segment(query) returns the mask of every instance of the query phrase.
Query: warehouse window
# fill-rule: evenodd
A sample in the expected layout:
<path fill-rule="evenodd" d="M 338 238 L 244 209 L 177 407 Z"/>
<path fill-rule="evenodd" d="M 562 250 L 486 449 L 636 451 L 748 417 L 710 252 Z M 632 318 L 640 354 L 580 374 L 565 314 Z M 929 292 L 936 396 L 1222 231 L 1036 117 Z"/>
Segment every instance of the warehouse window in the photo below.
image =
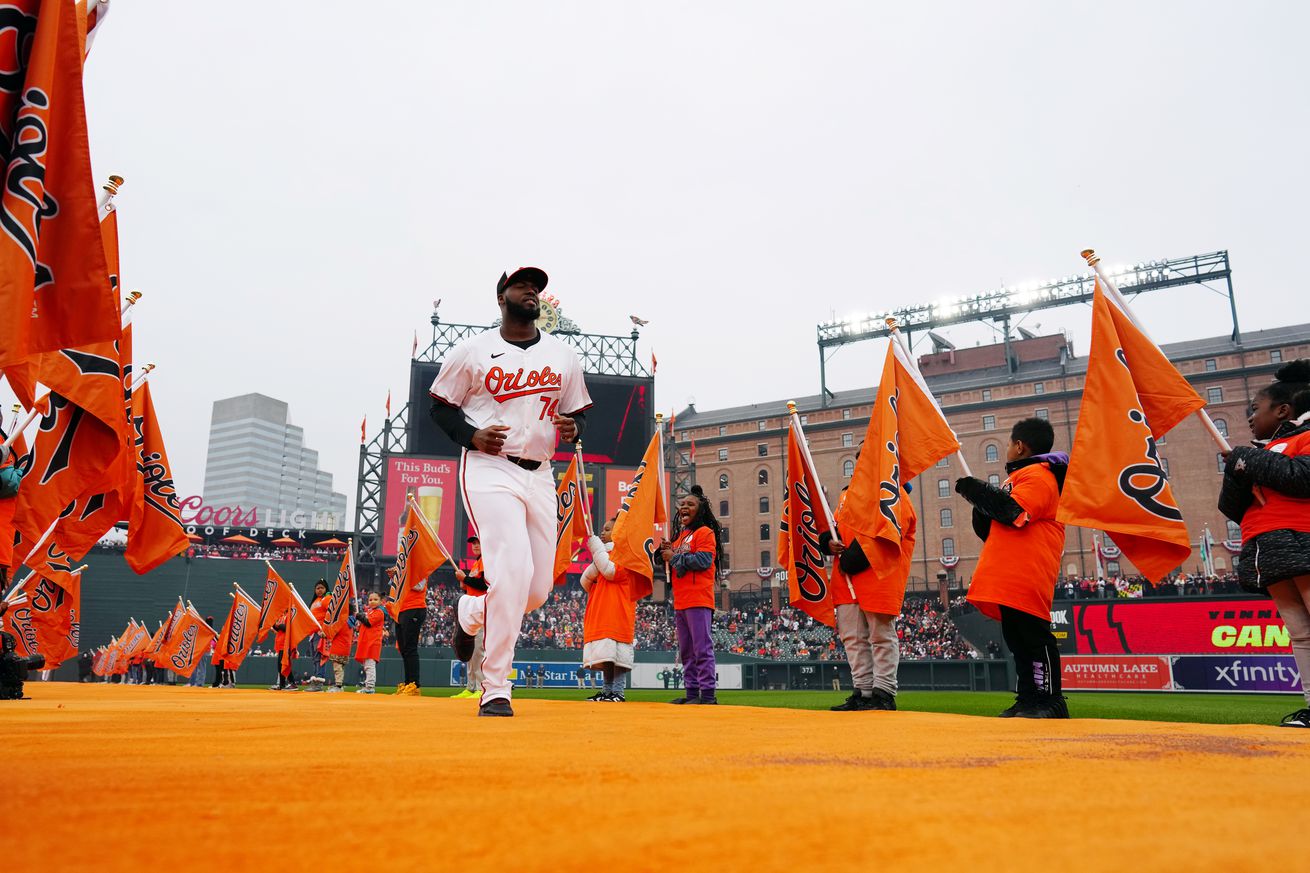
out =
<path fill-rule="evenodd" d="M 1035 409 L 1035 417 L 1042 420 L 1048 420 L 1049 416 L 1048 408 L 1043 407 Z"/>
<path fill-rule="evenodd" d="M 718 432 L 720 436 L 726 435 L 727 429 L 725 425 L 719 425 Z"/>
<path fill-rule="evenodd" d="M 852 477 L 853 475 L 855 464 L 853 460 L 848 459 L 843 462 L 843 476 L 848 479 Z"/>
<path fill-rule="evenodd" d="M 953 527 L 953 514 L 951 509 L 945 508 L 940 511 L 940 526 L 944 528 Z"/>
<path fill-rule="evenodd" d="M 725 517 L 729 516 L 729 501 L 725 500 L 721 500 L 719 503 L 719 517 Z"/>
<path fill-rule="evenodd" d="M 1217 372 L 1217 364 L 1216 359 L 1210 358 L 1212 359 L 1205 359 L 1204 364 L 1204 372 Z"/>
<path fill-rule="evenodd" d="M 998 474 L 988 474 L 988 483 L 994 487 L 1000 487 L 1000 478 Z"/>
<path fill-rule="evenodd" d="M 1044 382 L 1035 382 L 1033 388 L 1033 393 L 1036 395 L 1040 395 L 1045 393 L 1045 387 Z"/>
<path fill-rule="evenodd" d="M 759 513 L 769 513 L 769 499 L 766 495 L 759 498 Z"/>
<path fill-rule="evenodd" d="M 767 469 L 762 468 L 758 471 L 757 478 L 757 485 L 769 485 L 769 474 Z"/>
<path fill-rule="evenodd" d="M 949 479 L 941 478 L 937 483 L 939 498 L 945 498 L 950 496 L 951 490 Z"/>
<path fill-rule="evenodd" d="M 981 394 L 981 398 L 983 402 L 990 402 L 992 399 L 992 389 L 982 389 Z"/>
<path fill-rule="evenodd" d="M 728 490 L 729 486 L 729 475 L 723 472 L 719 477 L 719 490 Z"/>
<path fill-rule="evenodd" d="M 726 527 L 721 527 L 720 532 L 720 539 L 721 543 L 727 545 L 730 541 L 730 529 Z"/>
<path fill-rule="evenodd" d="M 760 541 L 768 542 L 771 538 L 770 529 L 770 524 L 764 523 L 759 525 L 759 537 Z"/>
<path fill-rule="evenodd" d="M 768 454 L 768 443 L 758 443 L 757 446 L 757 452 L 758 456 L 762 457 L 766 457 Z"/>
<path fill-rule="evenodd" d="M 1219 403 L 1223 402 L 1223 389 L 1219 386 L 1207 388 L 1207 403 Z"/>
<path fill-rule="evenodd" d="M 728 461 L 728 448 L 719 448 L 718 451 L 718 461 Z"/>
<path fill-rule="evenodd" d="M 849 433 L 843 433 L 841 436 L 841 447 L 851 447 L 853 444 L 853 434 Z"/>
<path fill-rule="evenodd" d="M 1270 363 L 1281 363 L 1283 360 L 1283 355 L 1282 350 L 1270 350 Z"/>
<path fill-rule="evenodd" d="M 999 459 L 999 452 L 997 444 L 988 444 L 985 448 L 985 460 L 988 462 L 997 462 Z"/>
<path fill-rule="evenodd" d="M 955 544 L 953 538 L 947 538 L 942 539 L 942 557 L 951 557 L 955 556 Z"/>
<path fill-rule="evenodd" d="M 995 416 L 991 415 L 985 415 L 982 419 L 982 429 L 988 431 L 996 429 L 996 423 Z"/>
<path fill-rule="evenodd" d="M 1213 423 L 1217 431 L 1226 438 L 1228 437 L 1228 426 L 1225 418 L 1219 417 L 1213 418 Z"/>

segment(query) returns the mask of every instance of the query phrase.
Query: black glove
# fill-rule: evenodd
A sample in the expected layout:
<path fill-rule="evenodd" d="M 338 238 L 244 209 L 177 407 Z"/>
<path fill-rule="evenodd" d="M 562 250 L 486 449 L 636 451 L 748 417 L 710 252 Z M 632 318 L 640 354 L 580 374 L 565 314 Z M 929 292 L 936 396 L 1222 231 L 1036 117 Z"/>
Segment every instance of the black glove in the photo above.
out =
<path fill-rule="evenodd" d="M 858 540 L 853 540 L 837 559 L 838 565 L 845 574 L 849 577 L 868 570 L 871 565 Z"/>
<path fill-rule="evenodd" d="M 488 584 L 483 576 L 466 575 L 462 584 L 472 589 L 483 592 L 488 591 Z"/>

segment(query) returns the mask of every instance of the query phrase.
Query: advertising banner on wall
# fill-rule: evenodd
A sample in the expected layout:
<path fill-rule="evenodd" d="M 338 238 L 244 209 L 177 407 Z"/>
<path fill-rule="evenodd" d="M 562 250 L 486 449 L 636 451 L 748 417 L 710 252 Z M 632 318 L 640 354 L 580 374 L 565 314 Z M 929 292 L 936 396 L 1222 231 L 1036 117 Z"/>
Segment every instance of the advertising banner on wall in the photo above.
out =
<path fill-rule="evenodd" d="M 1291 652 L 1288 633 L 1273 603 L 1264 599 L 1221 599 L 1175 600 L 1123 599 L 1119 600 L 1058 602 L 1052 608 L 1052 626 L 1063 651 L 1081 654 L 1281 654 Z"/>
<path fill-rule="evenodd" d="M 1300 674 L 1292 656 L 1184 656 L 1173 659 L 1173 690 L 1203 692 L 1302 693 Z"/>
<path fill-rule="evenodd" d="M 1068 655 L 1062 657 L 1062 684 L 1065 691 L 1164 691 L 1170 688 L 1170 665 L 1168 657 L 1148 656 L 1096 656 Z"/>
<path fill-rule="evenodd" d="M 458 471 L 458 460 L 451 458 L 429 458 L 417 456 L 390 455 L 386 459 L 384 486 L 385 495 L 380 555 L 394 557 L 397 552 L 397 538 L 404 520 L 407 494 L 414 494 L 421 509 L 433 525 L 445 546 L 454 552 L 453 556 L 457 561 L 463 554 L 463 544 L 455 542 L 456 513 L 460 498 L 457 491 Z"/>
<path fill-rule="evenodd" d="M 683 672 L 681 667 L 671 663 L 635 663 L 631 676 L 630 685 L 635 688 L 679 689 L 683 687 Z M 716 683 L 718 690 L 740 690 L 743 686 L 743 673 L 741 664 L 717 664 Z"/>

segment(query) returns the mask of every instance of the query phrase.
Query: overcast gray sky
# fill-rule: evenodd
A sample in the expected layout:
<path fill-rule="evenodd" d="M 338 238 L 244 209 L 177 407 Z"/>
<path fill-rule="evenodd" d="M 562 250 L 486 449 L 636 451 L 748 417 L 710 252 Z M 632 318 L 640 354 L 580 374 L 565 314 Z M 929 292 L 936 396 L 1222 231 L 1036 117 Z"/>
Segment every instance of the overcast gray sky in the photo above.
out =
<path fill-rule="evenodd" d="M 146 292 L 135 318 L 136 359 L 159 364 L 152 382 L 181 495 L 201 492 L 211 402 L 254 390 L 285 400 L 353 509 L 360 417 L 380 425 L 387 389 L 403 404 L 413 330 L 425 344 L 432 298 L 447 321 L 483 324 L 495 316 L 494 282 L 504 268 L 543 266 L 566 313 L 589 333 L 627 333 L 630 312 L 651 320 L 641 344 L 658 352 L 657 404 L 666 411 L 694 397 L 702 410 L 817 392 L 816 323 L 831 317 L 1078 272 L 1078 250 L 1091 245 L 1115 263 L 1230 249 L 1244 329 L 1309 320 L 1287 262 L 1306 241 L 1308 10 L 1306 3 L 646 3 L 182 2 L 115 0 L 85 73 L 96 179 L 118 172 L 128 180 L 119 198 L 124 286 Z M 1140 312 L 1159 341 L 1227 333 L 1226 300 L 1193 288 L 1141 298 Z M 875 382 L 883 347 L 873 342 L 841 351 L 832 363 L 831 386 L 850 389 Z M 1070 308 L 1032 315 L 1043 331 L 1068 327 L 1085 353 L 1089 310 Z M 985 330 L 959 330 L 951 336 L 971 345 Z"/>

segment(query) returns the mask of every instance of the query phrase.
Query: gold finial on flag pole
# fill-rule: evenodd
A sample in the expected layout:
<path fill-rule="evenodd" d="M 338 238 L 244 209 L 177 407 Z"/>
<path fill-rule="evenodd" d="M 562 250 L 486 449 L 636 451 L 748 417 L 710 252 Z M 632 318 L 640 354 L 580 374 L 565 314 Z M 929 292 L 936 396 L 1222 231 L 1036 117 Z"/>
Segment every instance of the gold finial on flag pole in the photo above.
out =
<path fill-rule="evenodd" d="M 1089 248 L 1090 249 L 1085 249 L 1080 252 L 1081 256 L 1085 259 L 1088 265 L 1093 267 L 1100 261 L 1100 257 L 1096 254 L 1094 250 Z"/>
<path fill-rule="evenodd" d="M 117 194 L 119 187 L 125 182 L 124 177 L 114 174 L 109 176 L 106 184 L 101 187 L 111 195 Z"/>

